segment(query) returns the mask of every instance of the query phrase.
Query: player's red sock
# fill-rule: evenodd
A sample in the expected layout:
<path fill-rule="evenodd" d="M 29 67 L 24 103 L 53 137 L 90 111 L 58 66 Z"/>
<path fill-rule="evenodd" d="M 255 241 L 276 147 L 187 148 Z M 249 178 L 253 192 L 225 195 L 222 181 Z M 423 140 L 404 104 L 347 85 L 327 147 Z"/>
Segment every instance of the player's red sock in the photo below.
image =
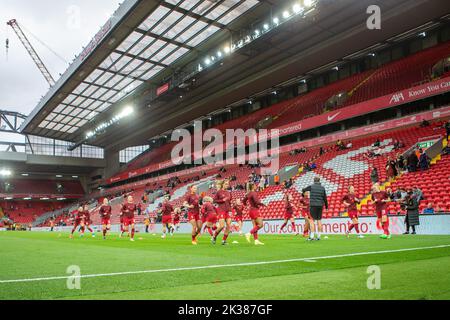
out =
<path fill-rule="evenodd" d="M 258 232 L 260 228 L 257 226 L 255 226 L 250 232 L 254 237 L 255 240 L 258 240 Z"/>
<path fill-rule="evenodd" d="M 71 232 L 72 236 L 74 232 L 75 232 L 76 228 L 73 228 Z"/>
<path fill-rule="evenodd" d="M 192 241 L 196 241 L 196 235 L 192 235 Z"/>
<path fill-rule="evenodd" d="M 354 224 L 355 229 L 358 235 L 360 233 L 359 226 L 358 222 L 357 224 Z"/>
<path fill-rule="evenodd" d="M 217 230 L 217 226 L 215 224 L 212 228 L 213 231 L 216 231 Z"/>
<path fill-rule="evenodd" d="M 285 223 L 281 226 L 280 231 L 282 231 L 284 229 L 287 224 L 288 223 Z"/>
<path fill-rule="evenodd" d="M 206 228 L 208 232 L 211 236 L 215 235 L 213 233 L 213 230 L 209 227 Z"/>
<path fill-rule="evenodd" d="M 226 241 L 228 237 L 228 234 L 224 234 L 223 239 L 221 240 Z"/>
<path fill-rule="evenodd" d="M 292 226 L 294 234 L 296 231 L 296 227 L 295 222 L 292 222 Z"/>
<path fill-rule="evenodd" d="M 105 238 L 107 230 L 105 228 L 103 231 L 103 235 Z"/>
<path fill-rule="evenodd" d="M 352 231 L 355 226 L 354 224 L 351 224 L 348 230 L 349 233 Z"/>
<path fill-rule="evenodd" d="M 82 235 L 83 233 L 84 235 L 85 229 L 83 226 L 80 231 Z"/>
<path fill-rule="evenodd" d="M 382 228 L 383 226 L 384 234 L 386 235 L 390 235 L 389 228 L 389 223 L 387 220 L 384 224 L 383 222 Z"/>
<path fill-rule="evenodd" d="M 88 231 L 92 233 L 93 232 L 92 228 L 88 227 L 88 229 L 87 227 Z"/>
<path fill-rule="evenodd" d="M 136 228 L 132 228 L 131 233 L 131 238 L 134 239 L 135 229 Z"/>

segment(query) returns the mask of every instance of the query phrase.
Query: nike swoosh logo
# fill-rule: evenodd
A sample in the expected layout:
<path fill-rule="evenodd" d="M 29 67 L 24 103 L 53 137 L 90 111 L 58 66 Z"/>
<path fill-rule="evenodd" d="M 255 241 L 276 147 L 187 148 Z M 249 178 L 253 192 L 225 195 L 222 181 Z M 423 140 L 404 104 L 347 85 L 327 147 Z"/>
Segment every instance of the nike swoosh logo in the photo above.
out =
<path fill-rule="evenodd" d="M 340 114 L 342 113 L 340 112 L 336 113 L 336 114 L 332 116 L 328 116 L 328 121 L 332 121 L 333 120 Z"/>

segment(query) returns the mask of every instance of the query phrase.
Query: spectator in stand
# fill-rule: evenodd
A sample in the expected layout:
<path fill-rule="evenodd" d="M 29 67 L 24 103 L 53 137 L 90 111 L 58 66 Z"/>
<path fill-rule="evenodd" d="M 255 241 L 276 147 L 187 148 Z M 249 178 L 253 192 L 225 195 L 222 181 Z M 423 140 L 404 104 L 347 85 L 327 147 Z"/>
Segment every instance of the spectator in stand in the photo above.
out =
<path fill-rule="evenodd" d="M 444 127 L 446 131 L 447 140 L 449 140 L 450 138 L 450 120 L 446 123 L 445 123 Z"/>
<path fill-rule="evenodd" d="M 422 128 L 427 127 L 431 124 L 425 119 L 424 119 L 421 124 L 420 127 Z"/>
<path fill-rule="evenodd" d="M 345 148 L 345 146 L 343 142 L 339 139 L 340 140 L 337 140 L 336 144 L 336 148 L 339 152 L 339 150 L 344 150 Z"/>
<path fill-rule="evenodd" d="M 416 230 L 415 227 L 419 225 L 420 225 L 419 214 L 419 203 L 417 199 L 412 191 L 409 191 L 407 196 L 405 200 L 406 210 L 405 225 L 406 223 L 406 232 L 403 234 L 409 234 L 410 232 L 409 233 L 410 227 L 412 230 L 411 234 L 416 234 Z"/>
<path fill-rule="evenodd" d="M 424 209 L 423 209 L 422 213 L 425 214 L 433 214 L 435 213 L 432 203 L 428 203 L 427 207 Z"/>
<path fill-rule="evenodd" d="M 414 186 L 412 190 L 413 193 L 416 197 L 419 202 L 422 200 L 424 200 L 424 198 L 422 190 L 416 186 Z"/>
<path fill-rule="evenodd" d="M 324 151 L 323 147 L 320 147 L 319 154 L 319 156 L 322 156 L 324 153 Z"/>
<path fill-rule="evenodd" d="M 349 141 L 347 145 L 346 144 L 346 149 L 351 149 L 353 146 L 352 142 Z"/>
<path fill-rule="evenodd" d="M 379 138 L 377 138 L 373 145 L 373 147 L 380 147 L 381 145 L 381 140 L 380 142 Z"/>
<path fill-rule="evenodd" d="M 398 154 L 396 164 L 397 168 L 402 172 L 405 171 L 406 167 L 405 162 L 406 162 L 404 156 L 402 154 Z"/>
<path fill-rule="evenodd" d="M 414 172 L 417 170 L 417 166 L 419 161 L 417 156 L 415 152 L 411 152 L 411 153 L 407 158 L 407 167 L 409 172 Z"/>
<path fill-rule="evenodd" d="M 375 184 L 379 182 L 379 178 L 378 171 L 376 167 L 373 167 L 370 175 L 371 180 L 372 184 Z"/>
<path fill-rule="evenodd" d="M 389 157 L 388 158 L 386 166 L 386 170 L 387 178 L 390 180 L 394 179 L 398 174 L 396 166 L 396 162 Z"/>
<path fill-rule="evenodd" d="M 265 189 L 266 181 L 265 177 L 263 176 L 261 176 L 258 187 L 259 189 L 259 191 L 263 191 Z"/>
<path fill-rule="evenodd" d="M 426 153 L 426 152 L 421 151 L 420 153 L 419 162 L 419 166 L 422 171 L 427 170 L 429 169 L 430 159 Z"/>

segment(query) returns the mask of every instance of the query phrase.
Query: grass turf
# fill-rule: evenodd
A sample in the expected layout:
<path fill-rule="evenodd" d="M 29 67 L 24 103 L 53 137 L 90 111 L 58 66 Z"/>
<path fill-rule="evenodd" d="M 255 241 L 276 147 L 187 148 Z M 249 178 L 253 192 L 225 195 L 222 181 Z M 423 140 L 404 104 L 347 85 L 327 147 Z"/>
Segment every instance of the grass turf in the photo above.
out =
<path fill-rule="evenodd" d="M 139 234 L 133 244 L 127 239 L 118 239 L 117 235 L 112 235 L 105 241 L 101 237 L 68 239 L 68 234 L 48 233 L 18 233 L 1 232 L 0 236 L 0 300 L 17 299 L 234 299 L 450 299 L 450 247 L 323 259 L 266 264 L 150 273 L 127 274 L 101 277 L 81 278 L 81 290 L 68 290 L 65 279 L 15 283 L 1 283 L 2 280 L 38 278 L 68 276 L 66 272 L 68 265 L 79 265 L 82 275 L 129 272 L 135 271 L 260 262 L 352 254 L 367 252 L 450 245 L 450 238 L 446 236 L 395 236 L 389 240 L 382 240 L 375 236 L 359 239 L 334 236 L 320 242 L 307 243 L 303 238 L 292 236 L 260 236 L 267 245 L 259 247 L 247 243 L 244 238 L 232 235 L 229 246 L 211 245 L 207 237 L 201 237 L 198 246 L 191 246 L 189 235 L 177 235 L 163 239 L 157 236 Z M 376 264 L 381 268 L 381 290 L 367 290 L 367 267 Z M 230 244 L 235 239 L 240 244 Z"/>

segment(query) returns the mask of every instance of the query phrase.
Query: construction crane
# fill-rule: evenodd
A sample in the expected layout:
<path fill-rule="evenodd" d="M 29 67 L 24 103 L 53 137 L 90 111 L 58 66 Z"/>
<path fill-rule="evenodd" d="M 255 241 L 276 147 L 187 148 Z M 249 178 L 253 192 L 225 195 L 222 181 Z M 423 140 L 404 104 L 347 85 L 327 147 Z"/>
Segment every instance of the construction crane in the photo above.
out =
<path fill-rule="evenodd" d="M 22 43 L 29 54 L 40 71 L 51 87 L 56 83 L 54 79 L 45 65 L 37 53 L 24 33 L 18 23 L 16 19 L 9 20 L 7 23 L 14 31 Z M 7 39 L 7 50 L 9 45 L 9 41 Z"/>

